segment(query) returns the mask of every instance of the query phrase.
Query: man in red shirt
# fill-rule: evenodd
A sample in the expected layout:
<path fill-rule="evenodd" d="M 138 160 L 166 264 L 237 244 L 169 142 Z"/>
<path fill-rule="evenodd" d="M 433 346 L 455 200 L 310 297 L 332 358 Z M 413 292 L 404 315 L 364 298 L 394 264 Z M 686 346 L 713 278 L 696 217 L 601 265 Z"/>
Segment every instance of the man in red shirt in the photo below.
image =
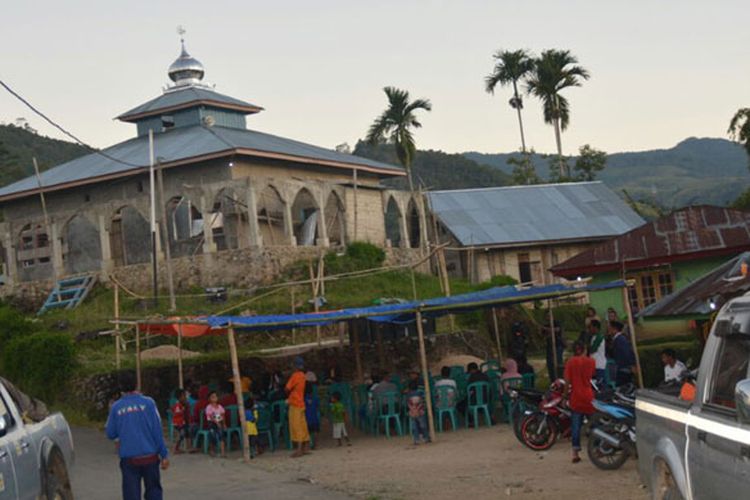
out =
<path fill-rule="evenodd" d="M 564 376 L 568 383 L 569 399 L 569 406 L 572 412 L 571 418 L 572 434 L 572 462 L 577 464 L 581 460 L 579 454 L 581 449 L 580 440 L 581 429 L 584 415 L 590 415 L 594 413 L 592 401 L 594 397 L 591 381 L 596 372 L 596 365 L 594 360 L 587 355 L 583 342 L 577 341 L 573 346 L 574 356 L 569 359 L 565 365 Z"/>

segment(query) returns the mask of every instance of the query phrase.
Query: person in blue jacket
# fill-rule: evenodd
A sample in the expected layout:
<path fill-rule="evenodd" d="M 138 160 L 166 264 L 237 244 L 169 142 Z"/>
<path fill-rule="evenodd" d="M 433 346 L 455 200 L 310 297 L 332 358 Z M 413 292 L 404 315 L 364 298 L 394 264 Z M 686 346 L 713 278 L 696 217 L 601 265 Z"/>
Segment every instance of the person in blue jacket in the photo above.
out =
<path fill-rule="evenodd" d="M 616 379 L 616 386 L 620 386 L 632 383 L 636 364 L 635 355 L 629 337 L 623 332 L 624 328 L 624 324 L 618 321 L 614 321 L 609 324 L 610 333 L 613 337 L 612 342 L 612 353 L 617 368 Z"/>
<path fill-rule="evenodd" d="M 112 440 L 119 440 L 119 453 L 122 478 L 122 490 L 123 500 L 140 500 L 142 483 L 145 489 L 143 499 L 148 500 L 162 500 L 163 494 L 160 478 L 160 469 L 165 470 L 169 467 L 168 450 L 164 440 L 160 416 L 153 400 L 136 391 L 136 378 L 131 372 L 124 372 L 117 378 L 123 395 L 111 407 L 106 426 L 106 436 Z"/>

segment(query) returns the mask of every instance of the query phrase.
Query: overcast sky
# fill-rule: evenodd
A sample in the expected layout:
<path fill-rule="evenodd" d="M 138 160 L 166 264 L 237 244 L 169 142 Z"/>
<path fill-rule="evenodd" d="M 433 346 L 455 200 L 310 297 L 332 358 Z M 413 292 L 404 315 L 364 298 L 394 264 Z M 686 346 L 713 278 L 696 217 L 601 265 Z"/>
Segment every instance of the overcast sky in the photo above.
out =
<path fill-rule="evenodd" d="M 494 50 L 524 48 L 537 52 L 549 48 L 570 49 L 593 76 L 583 87 L 565 91 L 572 108 L 571 124 L 563 137 L 563 148 L 569 155 L 585 142 L 610 152 L 670 147 L 688 136 L 725 137 L 729 119 L 739 107 L 750 106 L 750 32 L 747 28 L 750 6 L 748 0 L 581 1 L 390 1 L 266 1 L 184 0 L 180 2 L 6 1 L 0 15 L 0 77 L 50 116 L 93 145 L 101 148 L 134 136 L 136 127 L 112 120 L 116 115 L 160 94 L 167 81 L 166 69 L 180 52 L 176 25 L 185 26 L 188 51 L 206 66 L 206 81 L 216 85 L 217 91 L 266 107 L 265 111 L 248 119 L 248 127 L 328 147 L 344 142 L 354 145 L 386 103 L 382 88 L 391 84 L 433 101 L 434 111 L 421 117 L 424 127 L 416 134 L 419 147 L 450 151 L 506 152 L 520 148 L 516 117 L 507 103 L 511 91 L 502 88 L 494 97 L 484 93 L 483 78 L 492 70 Z M 543 123 L 540 103 L 528 96 L 524 109 L 528 144 L 543 153 L 554 150 L 553 129 Z M 0 121 L 11 122 L 21 115 L 43 134 L 61 137 L 0 88 Z"/>

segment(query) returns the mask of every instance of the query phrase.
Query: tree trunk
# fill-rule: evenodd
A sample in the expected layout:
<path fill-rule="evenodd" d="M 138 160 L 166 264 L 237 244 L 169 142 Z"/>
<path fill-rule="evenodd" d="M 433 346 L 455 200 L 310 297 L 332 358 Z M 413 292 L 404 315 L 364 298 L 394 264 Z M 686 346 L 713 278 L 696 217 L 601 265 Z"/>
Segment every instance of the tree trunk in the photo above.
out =
<path fill-rule="evenodd" d="M 515 108 L 516 108 L 519 125 L 520 130 L 520 134 L 522 146 L 522 153 L 526 154 L 526 147 L 523 126 L 521 110 L 520 102 L 517 87 L 517 82 L 513 80 L 514 96 L 516 104 Z"/>
<path fill-rule="evenodd" d="M 564 178 L 566 173 L 563 159 L 562 150 L 561 138 L 560 125 L 560 119 L 555 117 L 554 121 L 555 135 L 557 147 L 558 155 L 559 167 L 560 171 L 559 173 L 561 181 Z"/>

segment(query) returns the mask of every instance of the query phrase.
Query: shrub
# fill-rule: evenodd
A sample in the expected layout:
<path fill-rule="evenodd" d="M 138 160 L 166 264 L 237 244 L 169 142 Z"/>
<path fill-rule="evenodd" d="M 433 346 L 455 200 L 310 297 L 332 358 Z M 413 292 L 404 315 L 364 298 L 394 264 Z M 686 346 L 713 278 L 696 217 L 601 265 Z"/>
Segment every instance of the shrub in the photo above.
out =
<path fill-rule="evenodd" d="M 9 305 L 4 304 L 0 304 L 0 352 L 4 352 L 7 345 L 11 340 L 17 337 L 31 335 L 39 330 L 39 326 L 26 318 L 25 316 Z"/>
<path fill-rule="evenodd" d="M 73 371 L 76 362 L 74 345 L 69 335 L 48 332 L 13 338 L 2 351 L 2 368 L 4 373 L 8 378 L 30 394 L 48 401 L 54 401 L 66 385 Z"/>
<path fill-rule="evenodd" d="M 512 286 L 518 284 L 517 280 L 509 276 L 503 275 L 498 275 L 493 277 L 489 280 L 481 283 L 476 286 L 477 291 L 486 290 L 495 287 Z"/>
<path fill-rule="evenodd" d="M 325 260 L 326 274 L 336 274 L 375 268 L 381 267 L 385 259 L 385 252 L 380 248 L 375 245 L 364 242 L 353 242 L 347 246 L 346 251 L 344 255 L 338 255 L 332 252 L 326 255 Z"/>

